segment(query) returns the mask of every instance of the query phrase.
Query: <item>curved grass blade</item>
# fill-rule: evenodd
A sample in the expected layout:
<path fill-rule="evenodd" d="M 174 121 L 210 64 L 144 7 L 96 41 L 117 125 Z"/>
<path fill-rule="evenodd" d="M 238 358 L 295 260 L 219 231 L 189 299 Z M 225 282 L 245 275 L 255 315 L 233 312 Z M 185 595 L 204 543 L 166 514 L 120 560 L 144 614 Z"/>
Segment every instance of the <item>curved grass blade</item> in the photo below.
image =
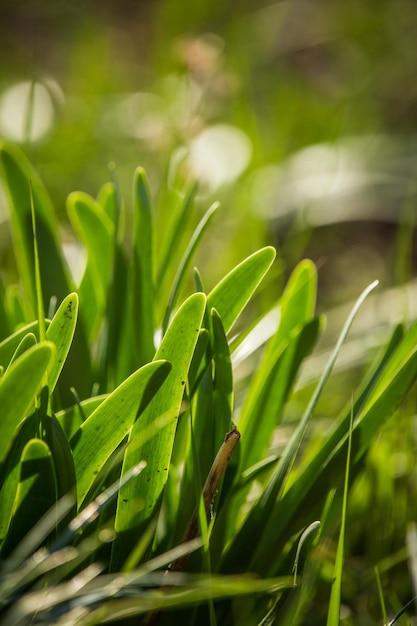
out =
<path fill-rule="evenodd" d="M 33 333 L 26 333 L 23 337 L 19 343 L 12 357 L 8 366 L 7 365 L 6 374 L 9 367 L 23 354 L 30 348 L 37 344 L 37 336 Z"/>
<path fill-rule="evenodd" d="M 1 553 L 3 558 L 30 532 L 32 527 L 56 502 L 57 493 L 56 477 L 50 451 L 46 443 L 38 439 L 33 439 L 28 442 L 23 451 L 20 464 L 20 478 L 13 507 L 13 511 L 8 532 Z"/>
<path fill-rule="evenodd" d="M 0 385 L 0 405 L 2 409 L 1 421 L 2 433 L 0 440 L 0 462 L 2 462 L 13 439 L 15 430 L 21 421 L 26 417 L 28 412 L 34 403 L 36 394 L 46 373 L 48 367 L 55 352 L 55 346 L 49 342 L 45 342 L 32 347 L 16 360 L 2 379 Z"/>
<path fill-rule="evenodd" d="M 226 334 L 228 334 L 243 309 L 249 301 L 252 295 L 270 268 L 275 258 L 276 254 L 275 249 L 271 247 L 265 247 L 252 254 L 239 264 L 221 280 L 207 296 L 207 310 L 216 309 L 222 321 Z"/>
<path fill-rule="evenodd" d="M 6 369 L 14 358 L 19 345 L 27 335 L 34 335 L 37 341 L 39 341 L 39 325 L 37 321 L 35 321 L 21 328 L 14 333 L 3 340 L 0 344 L 0 364 Z M 49 320 L 45 320 L 46 328 L 49 326 Z"/>
<path fill-rule="evenodd" d="M 73 192 L 67 197 L 67 212 L 74 229 L 87 250 L 87 262 L 85 271 L 78 290 L 81 302 L 83 303 L 82 312 L 83 319 L 89 338 L 94 337 L 102 320 L 107 296 L 111 273 L 114 231 L 114 225 L 100 204 L 87 194 L 80 192 Z"/>
<path fill-rule="evenodd" d="M 168 362 L 160 360 L 146 365 L 133 374 L 102 402 L 97 408 L 85 421 L 71 439 L 77 480 L 77 495 L 78 505 L 81 506 L 99 471 L 129 431 L 138 415 L 157 392 L 168 375 L 171 368 Z"/>
<path fill-rule="evenodd" d="M 149 404 L 140 418 L 135 423 L 130 433 L 122 470 L 123 474 L 143 459 L 147 462 L 146 470 L 122 489 L 118 499 L 115 528 L 118 535 L 113 545 L 111 569 L 119 569 L 129 553 L 131 546 L 135 544 L 142 530 L 147 527 L 151 518 L 159 513 L 162 495 L 167 478 L 176 428 L 176 419 L 161 430 L 146 444 L 138 448 L 134 445 L 141 432 L 151 426 L 160 415 L 170 414 L 174 418 L 178 417 L 187 379 L 189 369 L 196 345 L 205 309 L 206 299 L 204 294 L 199 293 L 191 295 L 178 310 L 169 327 L 154 358 L 169 360 L 172 364 L 172 370 L 162 390 Z"/>

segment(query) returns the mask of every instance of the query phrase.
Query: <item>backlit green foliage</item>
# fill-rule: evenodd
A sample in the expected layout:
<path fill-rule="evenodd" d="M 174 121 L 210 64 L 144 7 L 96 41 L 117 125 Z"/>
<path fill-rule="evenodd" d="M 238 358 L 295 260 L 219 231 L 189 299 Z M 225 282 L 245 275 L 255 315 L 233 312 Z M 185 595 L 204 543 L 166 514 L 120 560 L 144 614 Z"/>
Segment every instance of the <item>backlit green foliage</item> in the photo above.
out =
<path fill-rule="evenodd" d="M 68 217 L 85 253 L 85 267 L 79 281 L 72 276 L 65 257 L 58 223 L 45 188 L 29 163 L 14 146 L 0 144 L 0 176 L 7 192 L 18 277 L 18 291 L 5 274 L 4 293 L 13 290 L 14 298 L 2 299 L 0 410 L 0 624 L 102 624 L 152 612 L 151 622 L 172 623 L 171 609 L 181 609 L 178 624 L 301 624 L 321 570 L 316 559 L 303 560 L 311 553 L 311 541 L 317 557 L 326 541 L 337 536 L 350 436 L 350 475 L 358 475 L 374 438 L 405 397 L 417 374 L 417 327 L 396 327 L 352 398 L 321 439 L 320 448 L 305 454 L 306 435 L 323 389 L 356 314 L 375 283 L 360 296 L 300 418 L 279 453 L 271 453 L 272 441 L 283 421 L 285 408 L 295 389 L 301 367 L 318 340 L 324 320 L 315 313 L 317 278 L 314 264 L 305 260 L 296 267 L 283 292 L 265 299 L 270 310 L 263 310 L 258 288 L 274 291 L 274 283 L 266 277 L 275 259 L 275 249 L 266 246 L 241 261 L 206 292 L 202 275 L 195 269 L 193 288 L 189 273 L 193 256 L 216 214 L 216 205 L 198 220 L 177 264 L 181 228 L 191 209 L 192 187 L 179 196 L 178 219 L 165 235 L 164 246 L 159 251 L 152 198 L 144 170 L 134 172 L 132 237 L 123 234 L 126 217 L 114 183 L 106 184 L 95 199 L 80 191 L 69 195 L 67 207 Z M 236 424 L 242 436 L 207 513 L 201 505 L 204 482 L 227 432 Z M 29 180 L 33 188 L 41 286 L 36 289 L 30 204 Z M 201 533 L 182 542 L 194 510 L 198 510 Z M 267 318 L 274 321 L 265 346 L 250 329 L 264 327 Z M 40 299 L 47 313 L 45 340 L 36 319 Z M 239 363 L 245 365 L 244 390 L 236 391 L 235 376 Z M 170 564 L 191 553 L 184 571 L 165 571 Z M 337 623 L 341 594 L 332 597 L 330 623 Z M 342 539 L 337 556 L 338 585 L 341 592 Z M 347 485 L 342 518 L 345 530 Z"/>

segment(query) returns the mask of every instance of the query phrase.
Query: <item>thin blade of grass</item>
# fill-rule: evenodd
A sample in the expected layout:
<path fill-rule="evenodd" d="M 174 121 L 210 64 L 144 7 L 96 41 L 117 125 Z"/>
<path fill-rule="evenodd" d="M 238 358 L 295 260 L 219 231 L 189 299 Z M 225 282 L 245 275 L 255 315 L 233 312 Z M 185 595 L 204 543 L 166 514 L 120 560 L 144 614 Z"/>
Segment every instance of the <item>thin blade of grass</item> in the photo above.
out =
<path fill-rule="evenodd" d="M 346 463 L 344 487 L 343 496 L 341 525 L 332 580 L 332 585 L 327 617 L 327 626 L 338 626 L 340 622 L 340 612 L 341 602 L 342 580 L 345 545 L 346 523 L 349 483 L 349 474 L 351 458 L 353 423 L 353 413 L 351 413 L 351 417 L 348 442 L 348 447 Z"/>
<path fill-rule="evenodd" d="M 207 228 L 218 209 L 219 204 L 215 203 L 207 211 L 197 226 L 191 238 L 179 264 L 173 283 L 169 297 L 162 325 L 162 332 L 165 333 L 174 307 L 175 307 L 178 297 L 180 289 L 186 276 L 186 272 L 191 262 L 193 256 Z"/>
<path fill-rule="evenodd" d="M 45 340 L 45 335 L 46 331 L 45 326 L 45 314 L 43 302 L 42 286 L 41 279 L 40 266 L 38 244 L 36 228 L 36 220 L 32 184 L 30 180 L 30 193 L 31 213 L 33 237 L 35 280 L 37 310 L 37 314 L 39 327 L 39 336 L 41 342 Z"/>
<path fill-rule="evenodd" d="M 154 240 L 152 213 L 152 202 L 147 178 L 143 168 L 139 167 L 135 170 L 133 186 L 134 210 L 133 270 L 132 274 L 134 333 L 134 348 L 136 356 L 136 363 L 139 367 L 153 358 L 155 352 L 154 339 L 154 279 L 153 238 Z"/>

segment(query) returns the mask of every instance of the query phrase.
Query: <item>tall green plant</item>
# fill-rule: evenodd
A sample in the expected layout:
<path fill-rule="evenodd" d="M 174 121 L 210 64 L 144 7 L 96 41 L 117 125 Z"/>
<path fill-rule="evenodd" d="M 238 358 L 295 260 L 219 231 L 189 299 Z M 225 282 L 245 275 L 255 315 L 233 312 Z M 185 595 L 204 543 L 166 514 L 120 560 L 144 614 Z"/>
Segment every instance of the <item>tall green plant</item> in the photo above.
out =
<path fill-rule="evenodd" d="M 302 454 L 308 428 L 355 315 L 375 284 L 366 289 L 355 304 L 312 397 L 280 456 L 269 454 L 270 443 L 280 426 L 304 361 L 312 352 L 324 323 L 315 313 L 317 273 L 311 261 L 302 261 L 294 270 L 283 293 L 267 297 L 277 328 L 256 360 L 249 350 L 246 360 L 249 384 L 236 396 L 234 358 L 247 330 L 249 312 L 257 311 L 259 285 L 271 294 L 275 285 L 264 282 L 276 255 L 270 246 L 251 253 L 206 292 L 201 272 L 194 270 L 195 294 L 185 280 L 193 257 L 218 212 L 216 205 L 195 219 L 195 229 L 177 265 L 172 261 L 177 257 L 182 225 L 189 224 L 193 188 L 183 195 L 165 237 L 163 252 L 158 256 L 152 195 L 143 169 L 135 170 L 133 190 L 133 237 L 123 237 L 124 207 L 113 182 L 104 186 L 96 199 L 78 191 L 70 195 L 67 206 L 69 218 L 86 253 L 85 271 L 77 285 L 67 268 L 51 203 L 32 167 L 14 146 L 0 144 L 0 174 L 9 198 L 10 223 L 15 242 L 23 320 L 16 317 L 14 308 L 3 306 L 9 332 L 0 345 L 1 380 L 0 497 L 0 624 L 58 623 L 101 624 L 147 614 L 148 623 L 170 623 L 172 609 L 181 609 L 181 624 L 272 624 L 302 616 L 309 594 L 300 594 L 302 561 L 309 551 L 306 540 L 333 509 L 332 498 L 344 480 L 347 441 L 351 438 L 351 473 L 356 475 L 375 436 L 406 395 L 417 374 L 417 326 L 397 329 L 371 367 L 346 410 L 337 417 L 314 456 Z M 29 179 L 33 180 L 33 199 L 39 254 L 39 280 L 35 280 L 31 225 L 24 207 L 30 207 Z M 39 326 L 39 297 L 52 315 Z M 260 310 L 254 326 L 262 327 L 265 312 Z M 297 588 L 291 573 L 295 564 Z M 49 306 L 56 297 L 60 306 Z"/>

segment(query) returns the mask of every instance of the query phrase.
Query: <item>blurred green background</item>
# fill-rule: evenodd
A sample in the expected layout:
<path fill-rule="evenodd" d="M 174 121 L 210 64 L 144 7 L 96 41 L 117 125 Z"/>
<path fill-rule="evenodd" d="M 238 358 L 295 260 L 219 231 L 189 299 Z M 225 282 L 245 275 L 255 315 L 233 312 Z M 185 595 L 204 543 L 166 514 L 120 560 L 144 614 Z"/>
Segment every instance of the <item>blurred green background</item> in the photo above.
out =
<path fill-rule="evenodd" d="M 218 236 L 207 251 L 214 274 L 219 270 L 215 260 L 235 262 L 264 242 L 278 245 L 286 275 L 302 255 L 310 256 L 319 266 L 320 305 L 327 309 L 356 296 L 367 283 L 378 277 L 385 288 L 409 280 L 413 269 L 410 247 L 414 214 L 415 129 L 417 110 L 416 54 L 417 12 L 414 0 L 392 0 L 337 2 L 330 0 L 266 2 L 176 2 L 165 0 L 135 2 L 1 1 L 0 6 L 0 134 L 21 143 L 43 178 L 62 216 L 67 193 L 78 188 L 94 194 L 109 176 L 108 163 L 114 163 L 121 190 L 130 190 L 131 173 L 138 163 L 146 167 L 154 192 L 161 185 L 174 186 L 191 172 L 202 180 L 200 194 L 206 206 L 213 198 L 222 200 L 222 217 L 217 221 Z M 220 250 L 211 249 L 216 240 Z"/>

